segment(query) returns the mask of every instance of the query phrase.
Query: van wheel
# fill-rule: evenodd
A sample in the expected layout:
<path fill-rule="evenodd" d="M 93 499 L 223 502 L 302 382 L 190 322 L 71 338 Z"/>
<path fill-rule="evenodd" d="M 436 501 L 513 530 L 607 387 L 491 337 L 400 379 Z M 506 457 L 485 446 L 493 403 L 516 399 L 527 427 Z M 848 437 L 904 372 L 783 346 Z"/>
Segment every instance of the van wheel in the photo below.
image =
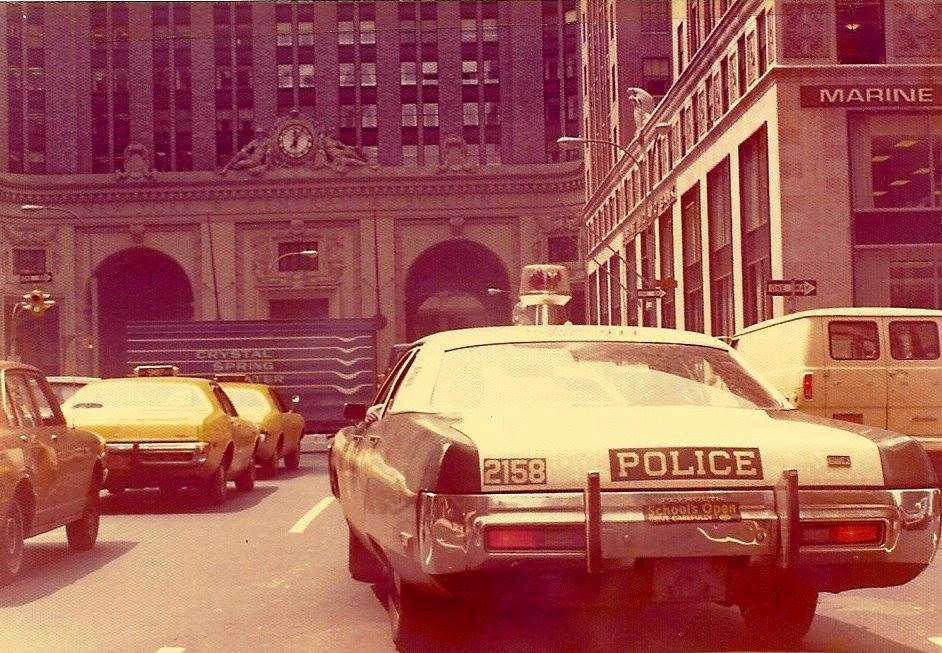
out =
<path fill-rule="evenodd" d="M 19 501 L 14 500 L 0 522 L 0 585 L 4 585 L 13 581 L 19 573 L 23 562 L 25 529 L 22 507 Z"/>
<path fill-rule="evenodd" d="M 253 458 L 249 462 L 245 470 L 236 478 L 235 483 L 237 489 L 241 491 L 250 491 L 254 488 L 256 479 L 256 466 Z"/>
<path fill-rule="evenodd" d="M 756 588 L 755 592 L 740 603 L 740 611 L 755 643 L 762 648 L 784 648 L 795 647 L 803 638 L 809 630 L 814 617 L 819 593 L 800 584 L 792 578 L 782 577 L 769 586 Z"/>
<path fill-rule="evenodd" d="M 220 464 L 210 478 L 205 481 L 203 487 L 203 496 L 207 505 L 212 506 L 222 505 L 225 501 L 227 496 L 227 487 L 226 470 L 224 466 Z"/>
<path fill-rule="evenodd" d="M 100 521 L 100 506 L 99 489 L 94 482 L 89 491 L 85 508 L 80 518 L 66 525 L 66 531 L 69 547 L 75 551 L 83 551 L 91 549 L 95 545 L 98 536 Z"/>

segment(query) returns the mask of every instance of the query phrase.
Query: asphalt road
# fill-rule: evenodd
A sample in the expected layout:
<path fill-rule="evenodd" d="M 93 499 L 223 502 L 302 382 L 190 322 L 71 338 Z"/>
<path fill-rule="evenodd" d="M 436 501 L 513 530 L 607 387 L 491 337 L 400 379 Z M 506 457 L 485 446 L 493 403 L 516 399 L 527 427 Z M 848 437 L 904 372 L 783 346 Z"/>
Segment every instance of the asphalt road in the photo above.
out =
<path fill-rule="evenodd" d="M 307 453 L 300 470 L 260 481 L 253 493 L 237 493 L 230 484 L 230 500 L 218 509 L 206 510 L 185 493 L 131 492 L 122 497 L 104 497 L 105 512 L 98 546 L 88 553 L 70 554 L 63 529 L 29 540 L 23 576 L 14 585 L 0 589 L 0 651 L 177 653 L 203 651 L 249 652 L 264 651 L 392 651 L 381 593 L 372 586 L 352 581 L 346 573 L 346 535 L 339 505 L 330 499 L 323 454 Z M 942 652 L 942 562 L 938 561 L 916 581 L 905 587 L 824 596 L 803 650 L 873 653 L 919 651 Z M 597 614 L 522 613 L 481 614 L 471 640 L 455 647 L 464 651 L 604 651 L 613 649 L 608 623 Z M 627 616 L 638 633 L 636 648 L 647 651 L 752 651 L 737 610 L 715 606 L 660 606 Z"/>

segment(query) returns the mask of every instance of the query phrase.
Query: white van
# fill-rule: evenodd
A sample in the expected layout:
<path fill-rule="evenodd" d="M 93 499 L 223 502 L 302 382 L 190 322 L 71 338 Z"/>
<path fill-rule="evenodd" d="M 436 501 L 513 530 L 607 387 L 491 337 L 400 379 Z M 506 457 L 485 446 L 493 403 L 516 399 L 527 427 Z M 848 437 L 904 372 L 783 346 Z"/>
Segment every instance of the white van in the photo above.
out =
<path fill-rule="evenodd" d="M 923 444 L 942 479 L 942 360 L 940 356 L 940 328 L 942 324 L 942 310 L 875 307 L 820 309 L 794 313 L 751 326 L 735 336 L 731 342 L 740 355 L 802 410 L 816 415 L 885 428 L 914 436 Z"/>

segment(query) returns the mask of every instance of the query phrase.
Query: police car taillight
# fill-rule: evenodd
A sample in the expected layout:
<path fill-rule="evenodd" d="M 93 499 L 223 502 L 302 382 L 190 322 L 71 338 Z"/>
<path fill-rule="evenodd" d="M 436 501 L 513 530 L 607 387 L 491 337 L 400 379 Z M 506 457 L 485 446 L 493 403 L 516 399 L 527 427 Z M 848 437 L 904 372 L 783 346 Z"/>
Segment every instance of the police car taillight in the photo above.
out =
<path fill-rule="evenodd" d="M 179 368 L 177 366 L 169 365 L 139 365 L 134 368 L 134 376 L 139 377 L 163 377 L 178 376 L 179 372 Z"/>
<path fill-rule="evenodd" d="M 882 522 L 848 522 L 842 523 L 825 522 L 821 523 L 801 524 L 801 544 L 806 545 L 872 545 L 882 543 L 884 535 L 884 526 Z"/>
<path fill-rule="evenodd" d="M 526 551 L 543 550 L 564 551 L 585 550 L 585 528 L 580 526 L 569 527 L 523 526 L 496 526 L 485 529 L 485 540 L 486 548 L 491 551 Z"/>

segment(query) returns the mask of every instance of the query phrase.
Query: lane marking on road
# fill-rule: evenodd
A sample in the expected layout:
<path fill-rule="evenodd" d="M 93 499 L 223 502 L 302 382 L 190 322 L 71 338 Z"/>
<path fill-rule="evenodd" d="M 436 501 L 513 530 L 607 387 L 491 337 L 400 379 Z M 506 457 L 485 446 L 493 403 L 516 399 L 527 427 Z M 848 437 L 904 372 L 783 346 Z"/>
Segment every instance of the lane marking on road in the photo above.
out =
<path fill-rule="evenodd" d="M 289 533 L 295 534 L 299 534 L 303 533 L 313 520 L 331 504 L 336 499 L 333 497 L 325 497 L 303 516 L 289 529 Z"/>
<path fill-rule="evenodd" d="M 155 652 L 158 653 L 183 653 L 186 649 L 182 647 L 162 647 Z"/>
<path fill-rule="evenodd" d="M 937 636 L 939 637 L 929 637 L 928 639 L 929 641 L 937 646 L 942 647 L 942 636 Z"/>

